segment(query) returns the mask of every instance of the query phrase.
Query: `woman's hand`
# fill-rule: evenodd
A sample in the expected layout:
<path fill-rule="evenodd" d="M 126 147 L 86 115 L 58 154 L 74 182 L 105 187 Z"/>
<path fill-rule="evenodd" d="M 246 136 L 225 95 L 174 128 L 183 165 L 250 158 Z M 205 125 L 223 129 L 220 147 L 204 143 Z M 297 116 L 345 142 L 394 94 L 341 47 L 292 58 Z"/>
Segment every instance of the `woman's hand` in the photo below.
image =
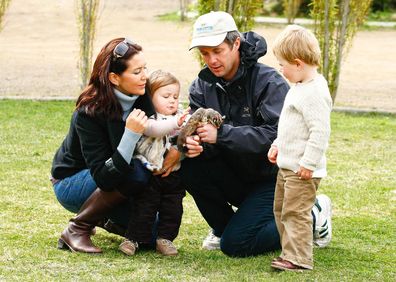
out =
<path fill-rule="evenodd" d="M 167 153 L 164 159 L 163 165 L 161 170 L 158 171 L 153 173 L 153 175 L 161 175 L 161 177 L 166 177 L 172 172 L 174 167 L 179 163 L 181 153 L 177 150 L 175 148 L 171 147 Z"/>
<path fill-rule="evenodd" d="M 139 109 L 134 109 L 128 116 L 126 120 L 126 128 L 136 133 L 143 134 L 145 129 L 147 125 L 147 121 L 148 119 L 144 111 L 143 111 Z"/>

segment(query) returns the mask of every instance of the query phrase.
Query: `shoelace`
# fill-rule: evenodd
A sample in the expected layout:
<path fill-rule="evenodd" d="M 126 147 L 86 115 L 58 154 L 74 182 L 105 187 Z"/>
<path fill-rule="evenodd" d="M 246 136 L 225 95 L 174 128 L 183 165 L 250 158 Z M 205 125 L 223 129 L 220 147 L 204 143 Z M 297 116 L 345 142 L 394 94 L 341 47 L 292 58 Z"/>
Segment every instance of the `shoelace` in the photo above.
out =
<path fill-rule="evenodd" d="M 210 235 L 210 239 L 213 240 L 217 239 L 219 237 L 215 236 L 212 232 Z"/>
<path fill-rule="evenodd" d="M 134 249 L 138 249 L 139 247 L 138 243 L 130 240 L 125 240 L 127 241 L 124 241 L 121 245 L 129 247 L 132 245 L 136 248 Z"/>
<path fill-rule="evenodd" d="M 169 240 L 165 239 L 161 239 L 160 242 L 162 245 L 171 246 L 173 246 L 173 243 Z"/>
<path fill-rule="evenodd" d="M 216 236 L 213 232 L 214 231 L 209 231 L 207 238 L 208 239 L 213 240 L 217 240 L 220 238 Z"/>

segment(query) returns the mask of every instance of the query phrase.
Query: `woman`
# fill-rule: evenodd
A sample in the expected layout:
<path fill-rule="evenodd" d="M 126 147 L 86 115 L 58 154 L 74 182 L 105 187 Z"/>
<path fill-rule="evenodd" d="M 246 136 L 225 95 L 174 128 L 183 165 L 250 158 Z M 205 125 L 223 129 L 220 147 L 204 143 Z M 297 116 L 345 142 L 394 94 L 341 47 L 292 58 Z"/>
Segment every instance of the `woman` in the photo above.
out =
<path fill-rule="evenodd" d="M 117 38 L 106 44 L 99 53 L 94 64 L 89 84 L 81 94 L 76 103 L 76 109 L 72 116 L 70 128 L 68 134 L 55 155 L 51 171 L 54 190 L 58 200 L 67 210 L 78 213 L 70 222 L 68 226 L 62 233 L 58 243 L 58 247 L 71 249 L 73 251 L 91 253 L 101 253 L 101 249 L 92 244 L 90 237 L 95 226 L 105 217 L 109 217 L 116 222 L 126 223 L 127 219 L 110 215 L 127 197 L 139 193 L 147 184 L 151 174 L 142 168 L 139 162 L 132 159 L 133 151 L 147 124 L 147 117 L 155 113 L 149 96 L 145 95 L 147 78 L 146 63 L 141 47 L 127 39 Z M 168 174 L 168 168 L 173 166 L 178 160 L 178 154 L 169 154 L 163 165 L 164 177 Z"/>

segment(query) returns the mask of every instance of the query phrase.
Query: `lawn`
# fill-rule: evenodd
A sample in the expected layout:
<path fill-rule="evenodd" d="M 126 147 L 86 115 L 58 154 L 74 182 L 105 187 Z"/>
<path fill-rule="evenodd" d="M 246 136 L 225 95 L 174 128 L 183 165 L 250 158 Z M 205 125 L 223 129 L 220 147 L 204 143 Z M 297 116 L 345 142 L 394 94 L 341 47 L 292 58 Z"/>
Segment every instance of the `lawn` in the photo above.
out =
<path fill-rule="evenodd" d="M 94 242 L 105 251 L 100 255 L 90 255 L 58 250 L 56 246 L 57 239 L 72 214 L 63 209 L 57 202 L 48 179 L 53 154 L 66 134 L 73 109 L 73 102 L 46 102 L 1 100 L 0 105 L 0 208 L 1 212 L 0 231 L 0 281 L 65 281 L 90 281 L 94 280 L 109 281 L 307 281 L 394 281 L 396 276 L 395 235 L 396 228 L 395 211 L 396 189 L 396 116 L 371 114 L 355 115 L 340 113 L 332 113 L 332 133 L 328 157 L 328 177 L 322 181 L 320 192 L 329 195 L 333 202 L 333 240 L 328 248 L 314 250 L 315 270 L 301 274 L 276 272 L 271 270 L 269 265 L 276 253 L 249 258 L 230 258 L 217 251 L 208 252 L 200 250 L 202 239 L 206 236 L 208 228 L 189 195 L 184 201 L 185 211 L 179 237 L 175 241 L 180 253 L 178 257 L 166 258 L 149 251 L 143 251 L 132 257 L 128 257 L 119 252 L 117 248 L 122 239 L 101 229 L 93 238 Z"/>

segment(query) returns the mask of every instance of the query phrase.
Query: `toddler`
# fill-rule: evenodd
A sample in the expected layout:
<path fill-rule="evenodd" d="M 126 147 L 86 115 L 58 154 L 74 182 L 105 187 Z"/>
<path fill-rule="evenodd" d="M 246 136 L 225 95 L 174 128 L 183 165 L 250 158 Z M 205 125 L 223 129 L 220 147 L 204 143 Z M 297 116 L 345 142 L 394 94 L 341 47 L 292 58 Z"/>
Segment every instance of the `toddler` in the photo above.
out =
<path fill-rule="evenodd" d="M 274 213 L 277 227 L 280 235 L 282 250 L 280 257 L 273 260 L 271 265 L 274 269 L 297 271 L 313 269 L 313 239 L 311 210 L 315 202 L 316 194 L 320 180 L 326 176 L 326 163 L 325 152 L 327 148 L 330 134 L 330 117 L 332 102 L 326 80 L 317 70 L 320 63 L 320 49 L 319 44 L 313 33 L 302 27 L 295 25 L 289 25 L 275 40 L 273 51 L 279 63 L 282 73 L 293 85 L 287 94 L 278 124 L 278 134 L 268 153 L 269 161 L 278 165 L 279 169 L 274 199 Z"/>
<path fill-rule="evenodd" d="M 158 212 L 158 224 L 157 228 L 158 236 L 156 240 L 156 250 L 163 255 L 178 255 L 177 249 L 172 242 L 178 234 L 183 211 L 182 200 L 185 195 L 185 187 L 181 182 L 177 171 L 180 166 L 180 162 L 163 168 L 164 156 L 171 147 L 172 137 L 176 136 L 186 117 L 189 109 L 182 113 L 178 111 L 180 85 L 179 81 L 171 73 L 158 70 L 149 75 L 149 88 L 156 115 L 149 118 L 148 125 L 135 150 L 135 158 L 139 159 L 145 168 L 154 174 L 147 188 L 131 199 L 131 213 L 125 240 L 120 246 L 120 250 L 127 255 L 134 255 L 139 247 L 150 246 L 152 239 L 152 229 Z"/>

